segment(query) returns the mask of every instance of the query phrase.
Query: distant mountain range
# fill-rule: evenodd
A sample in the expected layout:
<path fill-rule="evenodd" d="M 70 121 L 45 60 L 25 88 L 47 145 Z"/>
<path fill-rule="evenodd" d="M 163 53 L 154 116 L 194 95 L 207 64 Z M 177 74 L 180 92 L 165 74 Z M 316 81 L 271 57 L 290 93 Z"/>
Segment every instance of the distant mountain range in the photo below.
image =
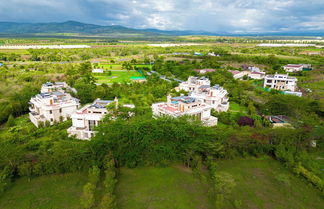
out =
<path fill-rule="evenodd" d="M 92 24 L 88 24 L 75 21 L 65 21 L 67 22 L 57 23 L 56 22 L 50 23 L 27 23 L 5 22 L 0 22 L 0 34 L 44 34 L 67 33 L 74 33 L 88 35 L 120 34 L 140 34 L 149 36 L 160 35 L 172 36 L 191 35 L 209 35 L 232 36 L 245 36 L 249 35 L 258 36 L 276 35 L 303 36 L 324 36 L 324 31 L 302 32 L 296 32 L 274 33 L 244 33 L 238 34 L 223 32 L 216 33 L 203 31 L 193 31 L 187 30 L 183 31 L 179 30 L 169 30 L 147 29 L 135 29 L 117 25 L 111 26 L 104 26 Z"/>
<path fill-rule="evenodd" d="M 0 22 L 0 33 L 7 34 L 30 34 L 41 33 L 45 34 L 52 33 L 68 33 L 89 34 L 93 35 L 98 34 L 111 34 L 113 33 L 130 34 L 159 35 L 170 35 L 174 36 L 185 35 L 215 35 L 214 33 L 210 33 L 201 31 L 167 31 L 155 29 L 137 29 L 129 28 L 122 26 L 115 25 L 111 26 L 104 26 L 92 24 L 88 24 L 74 21 L 66 21 L 68 22 L 56 23 L 27 23 L 5 22 Z"/>

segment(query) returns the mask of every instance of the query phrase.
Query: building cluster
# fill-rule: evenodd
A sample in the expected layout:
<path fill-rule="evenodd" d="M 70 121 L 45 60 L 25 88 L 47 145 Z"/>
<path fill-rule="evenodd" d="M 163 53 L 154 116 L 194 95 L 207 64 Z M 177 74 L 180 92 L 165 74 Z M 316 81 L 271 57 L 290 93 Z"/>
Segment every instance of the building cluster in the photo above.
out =
<path fill-rule="evenodd" d="M 297 78 L 295 77 L 289 76 L 288 74 L 284 74 L 266 75 L 266 73 L 262 71 L 257 67 L 253 66 L 243 65 L 242 66 L 243 71 L 235 70 L 229 70 L 230 73 L 232 73 L 234 79 L 243 79 L 244 76 L 247 76 L 249 78 L 259 80 L 264 80 L 263 85 L 264 88 L 275 89 L 281 91 L 283 94 L 299 96 L 301 97 L 303 92 L 297 91 Z M 295 64 L 291 64 L 284 66 L 284 68 L 287 72 L 296 72 L 305 70 L 311 70 L 311 65 L 307 64 L 300 64 L 296 65 Z"/>
<path fill-rule="evenodd" d="M 115 108 L 118 108 L 118 99 L 112 100 L 103 100 L 97 99 L 91 104 L 85 106 L 79 109 L 80 105 L 79 100 L 71 96 L 68 92 L 64 92 L 68 89 L 72 89 L 64 82 L 58 82 L 54 83 L 48 82 L 41 86 L 41 92 L 35 96 L 31 98 L 29 110 L 30 110 L 29 117 L 31 122 L 37 127 L 47 124 L 52 125 L 56 122 L 64 121 L 69 118 L 72 118 L 72 126 L 67 131 L 70 136 L 75 136 L 79 139 L 85 140 L 89 139 L 95 135 L 94 127 L 98 126 L 106 114 L 108 114 L 107 106 L 114 102 Z M 136 106 L 125 103 L 124 107 L 133 108 Z"/>
<path fill-rule="evenodd" d="M 243 79 L 244 76 L 246 76 L 251 79 L 254 79 L 259 80 L 264 79 L 264 78 L 266 74 L 262 70 L 257 67 L 253 66 L 243 65 L 242 66 L 243 71 L 233 70 L 229 70 L 230 74 L 231 72 L 233 76 L 235 79 Z"/>
<path fill-rule="evenodd" d="M 210 85 L 210 81 L 208 78 L 202 77 L 201 78 L 190 76 L 187 81 L 181 83 L 175 90 L 179 91 L 183 90 L 188 92 L 187 96 L 182 95 L 177 97 L 171 97 L 169 94 L 167 97 L 167 101 L 153 104 L 152 109 L 153 115 L 157 117 L 160 116 L 165 116 L 178 117 L 186 115 L 191 116 L 201 121 L 204 125 L 209 126 L 213 126 L 217 125 L 218 119 L 210 114 L 212 109 L 219 112 L 223 111 L 227 111 L 229 109 L 228 92 L 224 89 L 218 85 L 212 86 Z"/>
<path fill-rule="evenodd" d="M 102 120 L 109 112 L 107 106 L 113 103 L 118 109 L 118 99 L 112 100 L 106 100 L 96 99 L 93 103 L 80 108 L 80 103 L 78 99 L 71 96 L 67 91 L 74 91 L 64 82 L 58 82 L 54 83 L 48 82 L 42 85 L 40 93 L 30 99 L 30 110 L 29 117 L 32 123 L 37 127 L 47 124 L 52 124 L 72 118 L 72 125 L 67 131 L 70 136 L 76 136 L 78 139 L 87 140 L 94 136 L 95 132 L 94 128 L 99 125 Z M 228 111 L 229 105 L 228 93 L 226 89 L 218 85 L 211 86 L 210 80 L 205 77 L 198 77 L 190 76 L 187 81 L 182 81 L 175 90 L 180 91 L 188 92 L 187 95 L 182 94 L 176 97 L 167 96 L 167 101 L 151 104 L 152 112 L 154 117 L 165 116 L 177 117 L 186 116 L 190 116 L 200 121 L 206 126 L 217 126 L 218 118 L 211 115 L 211 111 L 224 112 Z M 302 96 L 302 92 L 297 92 L 297 78 L 284 74 L 267 75 L 258 68 L 249 66 L 248 70 L 240 71 L 231 71 L 234 77 L 238 79 L 246 75 L 253 78 L 253 74 L 258 74 L 259 77 L 253 79 L 264 79 L 263 87 L 282 91 L 284 93 L 298 96 Z M 282 125 L 283 121 L 281 117 L 273 117 L 268 119 L 273 123 Z M 202 69 L 196 71 L 202 73 L 211 72 L 210 69 Z M 123 106 L 130 108 L 136 107 L 128 104 Z"/>

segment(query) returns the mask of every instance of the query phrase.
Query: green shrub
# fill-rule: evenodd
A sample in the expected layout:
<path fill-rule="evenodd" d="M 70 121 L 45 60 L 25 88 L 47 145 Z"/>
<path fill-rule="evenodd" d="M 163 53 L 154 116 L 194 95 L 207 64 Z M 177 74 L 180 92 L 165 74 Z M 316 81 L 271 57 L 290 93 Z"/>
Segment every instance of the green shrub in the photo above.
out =
<path fill-rule="evenodd" d="M 87 183 L 83 188 L 83 193 L 81 197 L 81 201 L 80 201 L 83 208 L 88 209 L 92 207 L 94 205 L 95 199 L 94 197 L 95 185 L 91 184 L 92 183 Z"/>
<path fill-rule="evenodd" d="M 314 174 L 310 171 L 305 168 L 299 163 L 294 169 L 295 173 L 296 173 L 303 176 L 304 177 L 318 188 L 323 192 L 324 192 L 324 181 L 320 178 Z"/>

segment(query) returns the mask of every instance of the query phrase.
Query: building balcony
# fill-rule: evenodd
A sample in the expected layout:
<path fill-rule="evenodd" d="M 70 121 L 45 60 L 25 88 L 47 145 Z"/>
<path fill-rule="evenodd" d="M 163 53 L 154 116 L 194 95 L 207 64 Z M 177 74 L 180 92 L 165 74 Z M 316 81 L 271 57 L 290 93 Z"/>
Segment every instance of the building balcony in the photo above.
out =
<path fill-rule="evenodd" d="M 70 136 L 74 136 L 79 139 L 82 140 L 90 140 L 90 138 L 94 136 L 96 132 L 94 131 L 89 130 L 85 127 L 86 128 L 79 128 L 72 126 L 71 127 L 67 129 L 68 135 Z"/>
<path fill-rule="evenodd" d="M 44 116 L 39 114 L 40 113 L 34 112 L 30 112 L 29 115 L 30 120 L 37 128 L 39 124 L 39 122 L 45 122 L 45 120 Z"/>

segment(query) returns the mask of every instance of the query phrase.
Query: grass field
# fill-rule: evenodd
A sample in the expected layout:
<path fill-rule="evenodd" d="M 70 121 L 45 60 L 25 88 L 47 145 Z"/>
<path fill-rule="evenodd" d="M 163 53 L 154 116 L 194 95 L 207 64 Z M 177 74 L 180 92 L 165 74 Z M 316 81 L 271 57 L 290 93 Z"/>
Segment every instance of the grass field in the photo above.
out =
<path fill-rule="evenodd" d="M 81 208 L 79 204 L 80 200 L 80 196 L 82 193 L 82 188 L 87 181 L 87 174 L 83 173 L 73 173 L 75 174 L 51 175 L 32 178 L 29 182 L 27 178 L 21 178 L 15 181 L 5 193 L 0 198 L 0 208 L 3 209 L 77 209 Z"/>
<path fill-rule="evenodd" d="M 237 208 L 254 209 L 321 209 L 324 204 L 324 200 L 319 191 L 313 186 L 308 183 L 301 177 L 296 176 L 289 170 L 273 159 L 264 157 L 265 158 L 234 159 L 236 160 L 217 160 L 217 172 L 226 172 L 231 174 L 235 180 L 236 185 L 231 194 L 225 197 L 224 209 L 233 209 Z M 144 167 L 132 169 L 122 167 L 119 171 L 117 188 L 115 192 L 117 196 L 118 208 L 123 209 L 205 209 L 214 208 L 208 192 L 209 186 L 201 183 L 201 181 L 192 174 L 191 170 L 181 166 L 173 166 L 164 168 L 150 167 Z M 51 175 L 32 178 L 30 181 L 26 178 L 21 178 L 15 181 L 0 198 L 0 209 L 80 209 L 80 196 L 84 185 L 87 181 L 87 173 L 71 173 L 73 174 Z M 103 194 L 101 183 L 100 183 L 95 193 L 96 205 L 101 198 Z M 234 202 L 239 203 L 240 207 L 235 207 Z"/>
<path fill-rule="evenodd" d="M 96 83 L 102 84 L 105 83 L 107 84 L 116 83 L 130 82 L 131 81 L 131 77 L 142 77 L 142 75 L 138 72 L 133 70 L 133 71 L 121 71 L 116 70 L 118 71 L 111 71 L 112 74 L 108 76 L 107 74 L 96 74 L 94 75 L 97 80 Z"/>
<path fill-rule="evenodd" d="M 233 204 L 234 201 L 241 201 L 241 208 L 275 209 L 318 209 L 323 208 L 324 200 L 321 196 L 320 192 L 311 185 L 293 174 L 277 162 L 269 158 L 259 159 L 243 159 L 218 161 L 218 170 L 230 173 L 234 177 L 237 184 L 233 192 L 226 201 L 226 205 L 224 208 L 228 209 L 235 208 Z"/>
<path fill-rule="evenodd" d="M 147 167 L 143 168 L 130 169 L 124 168 L 120 170 L 119 182 L 117 188 L 117 196 L 118 204 L 120 209 L 194 209 L 198 208 L 203 209 L 212 208 L 211 203 L 209 202 L 207 193 L 208 189 L 206 185 L 202 185 L 199 180 L 194 177 L 190 170 L 182 167 L 176 167 L 158 168 Z"/>

